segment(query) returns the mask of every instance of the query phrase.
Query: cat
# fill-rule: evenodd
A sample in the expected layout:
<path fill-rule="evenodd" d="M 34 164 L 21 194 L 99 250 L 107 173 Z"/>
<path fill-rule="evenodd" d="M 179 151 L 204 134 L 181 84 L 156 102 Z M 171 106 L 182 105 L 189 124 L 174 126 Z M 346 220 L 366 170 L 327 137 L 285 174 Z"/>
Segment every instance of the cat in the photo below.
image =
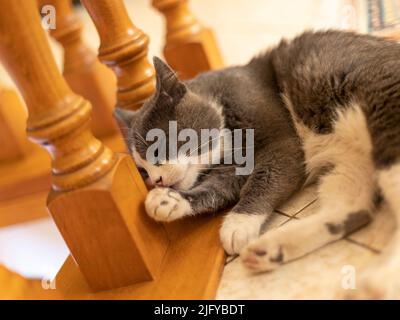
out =
<path fill-rule="evenodd" d="M 136 164 L 147 172 L 149 183 L 158 186 L 149 192 L 145 205 L 148 215 L 159 221 L 170 221 L 192 215 L 232 208 L 225 217 L 220 232 L 222 245 L 228 254 L 239 254 L 245 266 L 254 271 L 271 271 L 286 263 L 299 258 L 331 242 L 342 238 L 370 223 L 382 198 L 388 203 L 399 221 L 400 217 L 400 44 L 376 37 L 348 32 L 330 30 L 317 32 L 308 31 L 290 41 L 282 40 L 278 45 L 255 57 L 248 64 L 204 73 L 189 81 L 180 81 L 174 71 L 159 59 L 154 59 L 157 78 L 156 92 L 138 111 L 116 110 L 115 114 Z M 234 129 L 254 128 L 254 171 L 246 176 L 236 174 L 232 165 L 169 164 L 167 158 L 163 163 L 151 164 L 144 158 L 148 145 L 144 138 L 151 128 L 166 128 L 169 120 L 176 120 L 179 128 L 191 128 L 198 131 L 202 128 Z M 366 271 L 360 282 L 356 297 L 400 298 L 400 229 L 396 230 L 392 244 L 376 268 Z M 318 180 L 319 213 L 264 233 L 276 207 L 283 203 L 304 185 Z"/>
<path fill-rule="evenodd" d="M 370 222 L 383 197 L 395 213 L 398 225 L 400 221 L 400 44 L 377 37 L 337 31 L 307 32 L 290 41 L 283 40 L 279 45 L 257 60 L 259 67 L 272 60 L 280 93 L 285 104 L 290 113 L 304 150 L 307 176 L 312 179 L 322 167 L 328 170 L 319 178 L 318 193 L 321 207 L 316 214 L 261 236 L 242 251 L 242 259 L 249 268 L 259 271 L 273 270 L 283 263 L 296 259 L 328 243 L 347 236 Z M 354 290 L 349 296 L 360 298 L 400 298 L 400 229 L 397 229 L 389 247 L 380 262 L 361 276 L 359 290 Z"/>
<path fill-rule="evenodd" d="M 267 72 L 258 70 L 258 65 L 254 63 L 241 67 L 235 67 L 204 73 L 193 79 L 185 82 L 180 81 L 174 71 L 161 60 L 155 57 L 154 62 L 156 73 L 156 92 L 138 111 L 116 109 L 115 114 L 133 158 L 149 185 L 159 186 L 149 192 L 145 204 L 148 214 L 157 221 L 172 221 L 186 216 L 216 212 L 233 206 L 230 213 L 226 215 L 220 232 L 222 244 L 228 254 L 238 254 L 249 241 L 258 238 L 262 226 L 267 224 L 269 219 L 274 213 L 273 209 L 283 203 L 294 193 L 300 189 L 305 179 L 304 153 L 288 112 L 284 107 L 277 88 L 272 68 Z M 235 171 L 236 165 L 209 165 L 190 163 L 171 164 L 169 158 L 161 164 L 151 164 L 146 155 L 150 142 L 146 141 L 146 136 L 154 127 L 168 133 L 171 120 L 176 121 L 179 129 L 190 128 L 198 132 L 203 129 L 233 129 L 254 128 L 254 149 L 255 167 L 250 175 L 237 175 Z M 169 145 L 169 134 L 164 144 Z"/>

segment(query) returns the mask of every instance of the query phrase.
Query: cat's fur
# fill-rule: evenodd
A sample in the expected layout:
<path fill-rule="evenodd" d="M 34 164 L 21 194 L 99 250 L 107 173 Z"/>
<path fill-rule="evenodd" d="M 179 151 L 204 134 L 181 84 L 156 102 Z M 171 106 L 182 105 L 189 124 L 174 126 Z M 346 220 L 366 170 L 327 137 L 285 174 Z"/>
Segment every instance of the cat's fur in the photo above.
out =
<path fill-rule="evenodd" d="M 146 208 L 150 216 L 159 221 L 170 221 L 188 215 L 215 212 L 233 206 L 221 229 L 221 239 L 225 249 L 230 254 L 239 253 L 248 242 L 258 237 L 262 226 L 273 213 L 273 209 L 280 205 L 301 187 L 305 176 L 304 157 L 300 142 L 290 118 L 289 112 L 285 109 L 279 93 L 271 64 L 265 66 L 269 71 L 262 70 L 255 64 L 206 73 L 184 83 L 180 82 L 173 71 L 159 59 L 154 59 L 157 76 L 157 87 L 155 95 L 138 111 L 134 112 L 118 110 L 117 114 L 121 127 L 125 128 L 128 145 L 138 166 L 145 169 L 148 175 L 148 182 L 154 185 L 162 176 L 163 186 L 175 188 L 156 188 L 151 191 L 146 201 Z M 198 132 L 205 128 L 229 129 L 250 128 L 255 130 L 254 148 L 255 168 L 251 175 L 236 175 L 234 165 L 209 166 L 190 164 L 169 164 L 153 165 L 144 159 L 148 145 L 143 140 L 151 128 L 161 128 L 168 134 L 168 120 L 177 120 L 178 129 L 191 128 Z"/>
<path fill-rule="evenodd" d="M 183 84 L 160 60 L 154 61 L 158 76 L 157 94 L 136 113 L 118 112 L 119 122 L 125 127 L 128 144 L 139 166 L 144 166 L 154 183 L 158 176 L 164 174 L 162 167 L 150 166 L 143 159 L 143 141 L 136 136 L 144 136 L 150 128 L 164 126 L 167 120 L 176 119 L 181 127 L 208 128 L 255 128 L 255 171 L 249 176 L 235 176 L 232 168 L 220 166 L 218 171 L 202 167 L 186 168 L 177 173 L 167 163 L 165 170 L 169 186 L 174 185 L 175 189 L 157 188 L 150 192 L 145 205 L 149 215 L 160 221 L 169 221 L 188 215 L 219 210 L 232 205 L 233 209 L 226 217 L 221 230 L 221 240 L 228 253 L 239 253 L 247 267 L 257 271 L 272 270 L 284 263 L 298 258 L 330 242 L 341 238 L 367 224 L 373 218 L 378 190 L 396 213 L 398 223 L 400 219 L 400 45 L 375 37 L 335 31 L 322 32 L 307 32 L 290 42 L 283 41 L 276 47 L 256 58 L 246 65 L 203 74 Z M 320 175 L 319 184 L 320 213 L 264 234 L 258 238 L 261 227 L 273 213 L 273 209 L 285 200 L 302 185 L 306 177 L 311 180 Z M 361 286 L 361 293 L 369 297 L 400 297 L 400 229 L 397 230 L 390 252 L 379 271 L 367 273 Z M 177 186 L 171 176 L 177 177 Z M 203 175 L 205 169 L 209 175 Z"/>

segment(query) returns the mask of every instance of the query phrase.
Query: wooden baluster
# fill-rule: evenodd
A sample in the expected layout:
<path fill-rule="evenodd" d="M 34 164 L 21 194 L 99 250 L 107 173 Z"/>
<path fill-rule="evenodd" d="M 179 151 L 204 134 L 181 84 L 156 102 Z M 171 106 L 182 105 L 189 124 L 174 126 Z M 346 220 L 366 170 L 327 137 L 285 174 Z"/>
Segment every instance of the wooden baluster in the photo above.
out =
<path fill-rule="evenodd" d="M 28 107 L 27 131 L 30 138 L 47 149 L 52 158 L 52 189 L 47 200 L 49 209 L 74 258 L 91 287 L 96 290 L 113 288 L 151 279 L 157 274 L 167 247 L 167 240 L 164 228 L 149 219 L 143 209 L 143 202 L 147 191 L 129 155 L 115 155 L 92 135 L 89 126 L 91 108 L 90 103 L 72 92 L 58 70 L 41 26 L 35 0 L 2 0 L 0 4 L 0 58 L 21 92 Z"/>
<path fill-rule="evenodd" d="M 24 156 L 29 152 L 29 146 L 25 131 L 27 114 L 25 109 L 16 92 L 10 89 L 1 86 L 0 84 L 0 158 L 0 162 L 10 161 L 15 160 Z"/>
<path fill-rule="evenodd" d="M 82 2 L 88 11 L 97 28 L 101 42 L 99 49 L 99 59 L 113 70 L 117 77 L 117 84 L 118 88 L 117 99 L 117 106 L 121 108 L 132 109 L 138 109 L 146 99 L 153 93 L 155 86 L 155 76 L 153 66 L 147 61 L 148 44 L 149 40 L 147 36 L 131 22 L 123 2 L 119 0 L 103 0 L 93 1 L 83 0 Z"/>
<path fill-rule="evenodd" d="M 111 298 L 162 299 L 208 299 L 213 298 L 218 284 L 218 280 L 224 263 L 224 253 L 220 244 L 218 233 L 221 219 L 210 216 L 203 216 L 196 219 L 185 219 L 164 225 L 171 240 L 167 251 L 159 278 L 154 281 L 134 285 L 123 291 L 92 295 L 87 292 L 87 287 L 77 269 L 73 267 L 71 259 L 67 260 L 57 277 L 57 283 L 75 297 L 107 299 Z M 80 0 L 87 9 L 98 30 L 101 42 L 99 50 L 99 59 L 113 69 L 117 77 L 118 92 L 117 105 L 122 108 L 137 109 L 154 90 L 154 70 L 147 60 L 148 37 L 131 22 L 122 0 Z M 198 261 L 204 261 L 199 265 Z"/>
<path fill-rule="evenodd" d="M 51 30 L 50 33 L 64 48 L 64 69 L 63 74 L 71 89 L 76 93 L 89 100 L 93 106 L 92 119 L 91 127 L 94 134 L 98 137 L 108 136 L 117 133 L 118 129 L 112 115 L 112 111 L 115 105 L 116 79 L 112 72 L 102 65 L 93 51 L 84 44 L 81 34 L 82 32 L 82 23 L 78 15 L 74 13 L 71 0 L 40 0 L 39 2 L 41 7 L 45 5 L 53 5 L 56 11 L 56 28 Z"/>
<path fill-rule="evenodd" d="M 45 192 L 49 189 L 50 181 L 49 176 L 50 164 L 48 154 L 41 148 L 28 141 L 26 134 L 26 127 L 27 113 L 26 108 L 16 92 L 9 88 L 2 87 L 0 83 L 0 201 L 1 203 L 0 208 L 1 224 L 5 224 L 19 222 L 34 218 L 46 216 L 45 203 L 42 196 L 37 198 L 33 207 L 32 204 L 32 195 Z M 31 206 L 25 206 L 20 201 L 31 201 Z M 10 208 L 13 209 L 11 213 Z"/>
<path fill-rule="evenodd" d="M 166 41 L 164 49 L 164 56 L 172 68 L 176 70 L 182 79 L 189 79 L 202 72 L 223 67 L 222 58 L 212 31 L 208 28 L 203 27 L 189 9 L 188 0 L 153 0 L 151 4 L 165 16 L 166 22 Z"/>

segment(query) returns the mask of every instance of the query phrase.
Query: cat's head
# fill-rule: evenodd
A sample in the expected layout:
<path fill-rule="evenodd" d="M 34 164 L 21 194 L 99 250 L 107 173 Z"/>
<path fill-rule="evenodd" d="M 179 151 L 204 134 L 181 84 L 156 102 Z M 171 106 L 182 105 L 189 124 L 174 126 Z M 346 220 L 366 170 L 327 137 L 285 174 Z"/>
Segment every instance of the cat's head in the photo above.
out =
<path fill-rule="evenodd" d="M 221 139 L 210 136 L 208 142 L 201 138 L 201 129 L 215 129 L 219 131 L 225 126 L 220 106 L 212 99 L 201 97 L 190 90 L 185 83 L 179 80 L 175 72 L 156 56 L 153 61 L 156 72 L 156 91 L 144 104 L 139 110 L 135 111 L 116 109 L 114 115 L 120 127 L 132 157 L 141 171 L 149 185 L 155 185 L 172 187 L 181 190 L 189 189 L 196 182 L 201 170 L 209 165 L 204 164 L 204 158 L 210 158 L 214 154 L 211 150 L 211 146 L 215 146 L 214 142 Z M 176 125 L 178 135 L 183 136 L 196 134 L 199 139 L 190 139 L 190 150 L 181 147 L 186 143 L 188 145 L 189 138 L 184 141 L 177 141 L 177 150 L 173 147 L 175 139 L 174 129 Z"/>

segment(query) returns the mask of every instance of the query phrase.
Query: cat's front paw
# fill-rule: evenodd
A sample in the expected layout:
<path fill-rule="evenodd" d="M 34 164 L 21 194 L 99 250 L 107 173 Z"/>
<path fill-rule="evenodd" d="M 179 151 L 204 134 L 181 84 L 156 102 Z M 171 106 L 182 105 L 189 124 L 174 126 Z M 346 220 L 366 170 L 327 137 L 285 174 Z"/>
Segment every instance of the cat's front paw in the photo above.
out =
<path fill-rule="evenodd" d="M 261 225 L 266 219 L 265 215 L 252 214 L 242 213 L 237 213 L 233 212 L 226 215 L 223 222 L 222 226 L 220 230 L 220 238 L 223 246 L 225 250 L 229 255 L 238 254 L 250 241 L 255 239 L 259 237 Z"/>
<path fill-rule="evenodd" d="M 149 216 L 157 221 L 168 222 L 173 221 L 188 215 L 192 214 L 192 209 L 189 202 L 185 199 L 177 192 L 172 189 L 168 188 L 155 188 L 149 192 L 145 201 L 145 207 L 147 212 Z"/>
<path fill-rule="evenodd" d="M 280 230 L 275 230 L 270 233 L 264 234 L 263 236 L 249 244 L 240 254 L 243 264 L 248 268 L 253 271 L 259 272 L 264 271 L 271 271 L 277 268 L 287 260 L 287 239 L 283 239 Z"/>

